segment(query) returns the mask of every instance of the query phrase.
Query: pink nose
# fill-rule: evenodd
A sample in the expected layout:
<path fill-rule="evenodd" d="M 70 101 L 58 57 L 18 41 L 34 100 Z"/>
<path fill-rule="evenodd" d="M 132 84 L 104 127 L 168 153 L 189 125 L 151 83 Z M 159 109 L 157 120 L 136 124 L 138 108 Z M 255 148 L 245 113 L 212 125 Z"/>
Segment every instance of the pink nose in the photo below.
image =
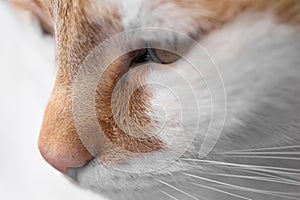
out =
<path fill-rule="evenodd" d="M 56 169 L 65 174 L 67 174 L 69 168 L 76 168 L 81 167 L 85 165 L 91 160 L 93 159 L 93 156 L 88 153 L 85 151 L 72 151 L 68 152 L 61 150 L 63 149 L 55 151 L 47 146 L 43 146 L 39 145 L 39 147 L 41 154 L 46 161 Z"/>

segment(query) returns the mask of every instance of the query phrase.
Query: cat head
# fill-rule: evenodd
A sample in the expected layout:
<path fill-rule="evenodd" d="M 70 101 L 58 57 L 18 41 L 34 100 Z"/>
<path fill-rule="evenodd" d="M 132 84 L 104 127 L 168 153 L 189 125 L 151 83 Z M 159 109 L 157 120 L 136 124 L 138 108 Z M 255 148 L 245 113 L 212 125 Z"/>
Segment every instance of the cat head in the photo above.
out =
<path fill-rule="evenodd" d="M 259 137 L 259 133 L 253 130 L 254 126 L 264 129 L 268 123 L 252 122 L 251 116 L 260 116 L 266 114 L 258 108 L 270 99 L 277 84 L 285 81 L 282 91 L 289 87 L 287 94 L 293 94 L 288 98 L 276 94 L 270 109 L 279 112 L 278 107 L 279 102 L 291 101 L 292 106 L 296 104 L 294 96 L 300 92 L 292 87 L 299 71 L 291 66 L 290 72 L 284 72 L 280 66 L 274 66 L 275 61 L 265 64 L 255 46 L 256 42 L 262 42 L 261 50 L 273 52 L 270 48 L 273 41 L 268 35 L 274 34 L 279 45 L 284 45 L 296 39 L 296 27 L 300 20 L 299 16 L 300 4 L 293 0 L 279 1 L 275 4 L 267 0 L 216 0 L 212 1 L 154 0 L 150 1 L 138 0 L 133 1 L 79 0 L 68 1 L 50 0 L 32 0 L 26 1 L 14 0 L 13 2 L 30 10 L 38 17 L 45 31 L 53 36 L 56 42 L 57 79 L 47 107 L 39 139 L 39 148 L 43 157 L 55 168 L 72 178 L 82 186 L 113 197 L 125 190 L 134 193 L 162 185 L 169 186 L 165 180 L 171 181 L 175 175 L 178 182 L 186 182 L 189 178 L 181 173 L 195 171 L 195 165 L 190 164 L 191 158 L 210 158 L 212 152 L 216 152 L 267 146 L 277 143 L 292 144 L 295 132 L 287 133 L 286 137 L 281 137 L 278 131 L 271 140 L 269 134 Z M 288 54 L 300 46 L 286 45 L 287 49 L 269 54 L 265 58 L 273 58 L 278 53 L 278 59 L 286 56 L 295 62 L 297 55 Z M 278 120 L 272 118 L 271 113 L 262 118 L 270 123 Z M 208 171 L 207 166 L 197 164 L 197 171 Z M 224 162 L 224 158 L 220 156 L 213 161 Z M 286 114 L 296 115 L 288 108 Z M 261 97 L 256 103 L 255 96 Z M 148 196 L 156 192 L 150 190 Z M 291 122 L 297 120 L 291 116 Z M 257 70 L 258 62 L 261 68 Z M 272 66 L 273 73 L 269 73 Z"/>

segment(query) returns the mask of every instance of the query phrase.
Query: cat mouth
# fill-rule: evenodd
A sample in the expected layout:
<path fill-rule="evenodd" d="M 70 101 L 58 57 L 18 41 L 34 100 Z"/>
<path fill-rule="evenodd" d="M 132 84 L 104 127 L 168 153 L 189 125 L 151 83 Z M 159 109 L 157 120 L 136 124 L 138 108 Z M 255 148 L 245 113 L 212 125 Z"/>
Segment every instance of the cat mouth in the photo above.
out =
<path fill-rule="evenodd" d="M 79 185 L 78 174 L 78 170 L 81 168 L 70 168 L 69 167 L 68 172 L 67 174 L 64 174 L 65 178 L 72 182 L 73 184 L 78 185 Z"/>
<path fill-rule="evenodd" d="M 80 184 L 79 178 L 78 177 L 80 172 L 83 171 L 84 168 L 90 165 L 90 163 L 94 162 L 95 159 L 92 159 L 89 161 L 84 165 L 80 167 L 71 167 L 67 168 L 66 173 L 63 173 L 63 176 L 72 183 L 79 186 Z"/>
<path fill-rule="evenodd" d="M 82 167 L 76 168 L 69 168 L 67 174 L 64 174 L 70 182 L 82 188 L 91 189 L 97 192 L 115 192 L 122 193 L 122 191 L 129 191 L 133 190 L 137 188 L 148 188 L 153 187 L 153 182 L 149 180 L 154 177 L 150 174 L 146 174 L 144 173 L 140 174 L 136 174 L 128 172 L 123 171 L 119 171 L 112 167 L 101 164 L 97 159 L 93 159 L 86 165 Z"/>

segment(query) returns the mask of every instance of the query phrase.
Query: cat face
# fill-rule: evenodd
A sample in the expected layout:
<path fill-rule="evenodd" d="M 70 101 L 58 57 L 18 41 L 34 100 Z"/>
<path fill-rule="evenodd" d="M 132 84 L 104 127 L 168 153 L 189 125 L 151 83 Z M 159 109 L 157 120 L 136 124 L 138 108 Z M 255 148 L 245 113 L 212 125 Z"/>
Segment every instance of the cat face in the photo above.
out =
<path fill-rule="evenodd" d="M 295 0 L 275 1 L 261 0 L 218 0 L 210 1 L 152 0 L 118 1 L 92 0 L 82 1 L 32 0 L 26 5 L 40 20 L 44 28 L 55 38 L 58 71 L 55 85 L 47 107 L 39 139 L 39 148 L 45 160 L 58 170 L 71 177 L 80 185 L 114 199 L 150 199 L 154 197 L 158 199 L 230 199 L 240 197 L 239 192 L 233 193 L 215 186 L 226 186 L 247 192 L 248 198 L 265 198 L 269 196 L 280 199 L 287 189 L 292 194 L 297 190 L 295 185 L 282 182 L 268 186 L 260 180 L 268 178 L 268 173 L 275 173 L 276 177 L 284 176 L 280 169 L 289 169 L 296 166 L 295 159 L 289 158 L 287 162 L 259 157 L 266 149 L 271 152 L 273 148 L 288 146 L 287 151 L 293 151 L 300 140 L 299 135 L 300 107 L 298 102 L 300 94 L 299 86 L 300 46 L 299 38 L 300 4 Z M 256 172 L 261 176 L 255 183 L 240 178 L 246 175 L 253 179 Z M 230 183 L 219 179 L 228 174 L 233 177 Z M 283 190 L 276 193 L 265 192 L 283 185 Z M 263 152 L 253 151 L 256 157 L 246 158 L 253 153 L 251 149 L 258 149 Z M 263 186 L 267 186 L 257 195 L 256 189 Z M 246 155 L 242 153 L 246 148 L 251 152 Z M 291 183 L 289 173 L 285 179 Z M 14 0 L 16 4 L 23 5 L 20 1 Z"/>

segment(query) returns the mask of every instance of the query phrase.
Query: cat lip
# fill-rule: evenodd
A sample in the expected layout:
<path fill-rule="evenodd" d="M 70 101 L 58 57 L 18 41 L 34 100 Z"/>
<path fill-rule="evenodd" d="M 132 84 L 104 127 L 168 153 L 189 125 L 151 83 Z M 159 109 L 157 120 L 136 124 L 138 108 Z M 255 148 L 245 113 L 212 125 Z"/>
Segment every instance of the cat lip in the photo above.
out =
<path fill-rule="evenodd" d="M 78 174 L 78 170 L 75 168 L 70 168 L 67 170 L 68 172 L 67 174 L 63 174 L 63 176 L 73 184 L 78 185 L 79 185 Z"/>
<path fill-rule="evenodd" d="M 71 181 L 71 182 L 76 184 L 77 185 L 79 184 L 78 175 L 79 170 L 83 168 L 84 166 L 88 165 L 89 161 L 87 164 L 82 167 L 75 167 L 71 168 L 73 167 L 67 169 L 67 173 L 64 174 L 65 177 Z"/>

